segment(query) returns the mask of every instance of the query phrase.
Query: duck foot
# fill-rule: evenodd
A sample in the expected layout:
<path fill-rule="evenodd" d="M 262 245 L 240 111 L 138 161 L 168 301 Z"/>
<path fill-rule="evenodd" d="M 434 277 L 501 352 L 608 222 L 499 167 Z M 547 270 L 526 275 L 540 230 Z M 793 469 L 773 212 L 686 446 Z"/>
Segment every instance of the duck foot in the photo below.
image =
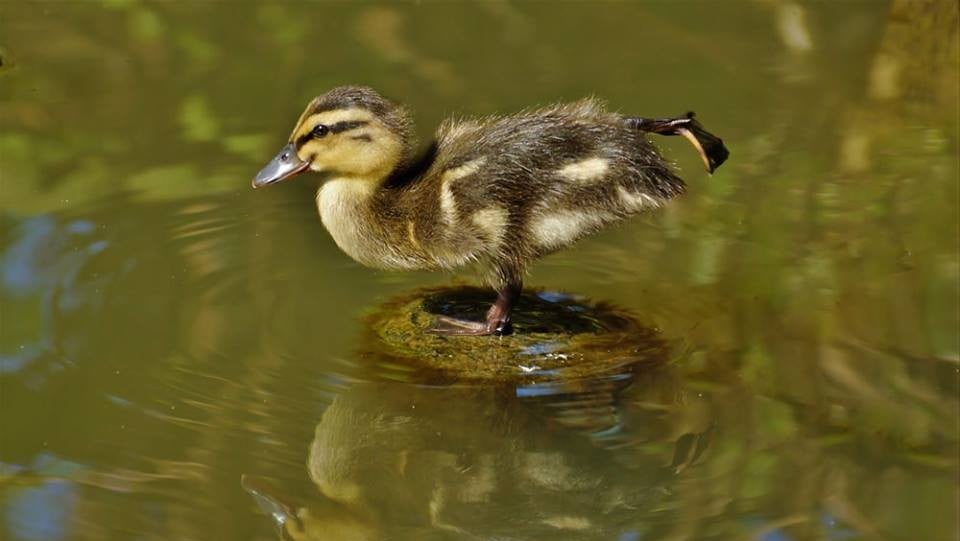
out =
<path fill-rule="evenodd" d="M 483 322 L 464 320 L 442 315 L 437 315 L 434 326 L 426 331 L 431 334 L 446 336 L 474 336 L 497 335 L 508 335 L 512 333 L 512 327 L 508 321 L 501 324 L 494 322 Z"/>
<path fill-rule="evenodd" d="M 727 160 L 729 153 L 722 140 L 705 129 L 699 122 L 695 120 L 693 112 L 688 112 L 684 117 L 657 119 L 651 119 L 635 117 L 625 117 L 627 125 L 640 130 L 667 136 L 680 135 L 687 139 L 699 153 L 705 165 L 708 172 L 712 173 Z"/>
<path fill-rule="evenodd" d="M 497 289 L 497 300 L 488 311 L 484 322 L 463 320 L 443 315 L 437 315 L 434 327 L 426 331 L 432 334 L 441 335 L 462 336 L 507 335 L 512 334 L 511 315 L 512 309 L 522 290 L 522 284 L 518 282 L 511 282 Z"/>

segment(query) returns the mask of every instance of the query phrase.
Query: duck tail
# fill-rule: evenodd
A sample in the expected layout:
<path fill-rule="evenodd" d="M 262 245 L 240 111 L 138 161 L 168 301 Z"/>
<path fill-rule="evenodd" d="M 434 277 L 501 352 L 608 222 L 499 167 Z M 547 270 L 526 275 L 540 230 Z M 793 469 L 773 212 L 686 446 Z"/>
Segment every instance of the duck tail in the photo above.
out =
<path fill-rule="evenodd" d="M 694 117 L 695 112 L 688 112 L 685 116 L 676 118 L 652 119 L 637 117 L 623 117 L 629 127 L 643 131 L 667 136 L 680 135 L 684 137 L 696 148 L 704 163 L 708 172 L 712 173 L 728 159 L 729 153 L 722 140 L 705 129 Z"/>

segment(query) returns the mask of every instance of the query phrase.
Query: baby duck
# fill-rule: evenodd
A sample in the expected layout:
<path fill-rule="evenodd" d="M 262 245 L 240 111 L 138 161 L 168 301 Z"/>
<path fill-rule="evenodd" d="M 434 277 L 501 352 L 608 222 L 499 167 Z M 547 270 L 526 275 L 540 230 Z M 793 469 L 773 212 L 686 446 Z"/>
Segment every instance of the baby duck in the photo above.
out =
<path fill-rule="evenodd" d="M 322 222 L 342 250 L 363 265 L 385 269 L 449 269 L 477 262 L 498 296 L 482 323 L 440 316 L 431 332 L 446 335 L 510 334 L 511 309 L 520 295 L 524 273 L 531 262 L 640 211 L 655 208 L 684 191 L 685 185 L 645 137 L 645 132 L 684 136 L 696 147 L 710 173 L 727 159 L 728 153 L 721 140 L 705 130 L 690 113 L 680 118 L 652 119 L 624 116 L 608 111 L 594 98 L 504 116 L 472 120 L 446 120 L 437 130 L 434 142 L 416 155 L 410 112 L 366 87 L 344 85 L 311 100 L 297 122 L 285 147 L 254 177 L 253 188 L 267 186 L 309 170 L 324 174 L 316 199 Z"/>

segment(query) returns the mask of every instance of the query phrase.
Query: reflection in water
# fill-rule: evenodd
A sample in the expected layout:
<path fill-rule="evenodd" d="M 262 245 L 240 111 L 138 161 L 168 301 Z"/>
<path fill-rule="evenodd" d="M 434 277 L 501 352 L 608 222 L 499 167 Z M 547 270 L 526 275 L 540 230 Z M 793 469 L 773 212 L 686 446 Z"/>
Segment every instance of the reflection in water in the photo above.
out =
<path fill-rule="evenodd" d="M 477 376 L 473 367 L 457 364 L 476 358 L 450 359 L 445 374 L 430 373 L 439 383 L 422 372 L 407 373 L 407 381 L 353 383 L 334 399 L 318 421 L 307 461 L 307 471 L 320 494 L 293 504 L 276 485 L 255 476 L 245 476 L 243 485 L 293 539 L 326 539 L 334 532 L 337 539 L 447 538 L 476 539 L 632 539 L 650 533 L 649 512 L 663 506 L 676 473 L 702 456 L 712 424 L 705 400 L 689 397 L 668 365 L 665 349 L 653 332 L 634 337 L 627 349 L 644 352 L 632 363 L 610 363 L 587 375 L 558 370 L 482 384 L 449 383 L 462 370 L 469 380 Z M 385 365 L 399 361 L 367 355 L 364 362 Z M 527 362 L 521 357 L 500 356 L 497 363 Z M 630 340 L 629 333 L 620 333 L 620 340 Z"/>

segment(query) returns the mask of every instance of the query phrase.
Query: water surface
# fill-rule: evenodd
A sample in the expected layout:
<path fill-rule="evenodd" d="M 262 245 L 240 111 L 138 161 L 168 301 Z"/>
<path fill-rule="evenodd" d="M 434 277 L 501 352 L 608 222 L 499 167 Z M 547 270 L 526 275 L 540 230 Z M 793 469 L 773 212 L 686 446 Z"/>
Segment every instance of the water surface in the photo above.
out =
<path fill-rule="evenodd" d="M 947 540 L 958 536 L 958 180 L 956 4 L 733 2 L 512 4 L 368 4 L 150 3 L 0 3 L 0 539 L 182 539 L 294 539 Z M 688 180 L 689 193 L 669 207 L 594 237 L 535 266 L 528 282 L 556 300 L 572 295 L 631 314 L 642 354 L 607 371 L 569 379 L 518 361 L 518 378 L 494 383 L 428 375 L 385 353 L 369 317 L 422 288 L 475 282 L 471 274 L 389 273 L 364 269 L 339 252 L 316 218 L 311 178 L 252 193 L 248 180 L 279 148 L 308 98 L 346 82 L 368 84 L 414 108 L 422 139 L 448 114 L 489 114 L 593 94 L 622 111 L 654 117 L 693 111 L 730 146 L 732 159 L 710 178 L 684 141 L 656 140 Z"/>

